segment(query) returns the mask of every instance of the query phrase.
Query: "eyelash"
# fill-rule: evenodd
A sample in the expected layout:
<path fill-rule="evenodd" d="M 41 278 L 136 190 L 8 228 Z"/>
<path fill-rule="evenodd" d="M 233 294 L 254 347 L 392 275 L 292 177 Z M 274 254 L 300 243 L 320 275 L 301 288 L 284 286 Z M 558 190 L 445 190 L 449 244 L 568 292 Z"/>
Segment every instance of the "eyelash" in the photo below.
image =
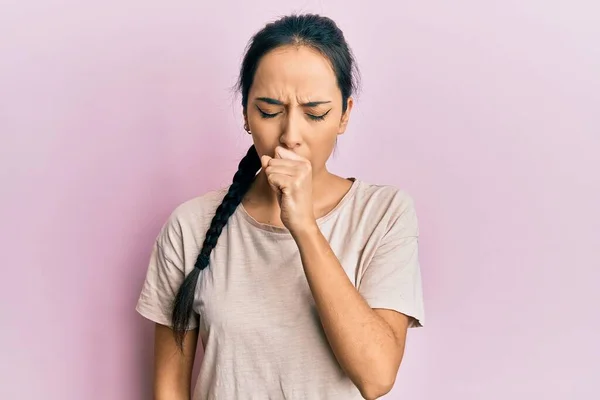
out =
<path fill-rule="evenodd" d="M 316 121 L 320 121 L 324 120 L 326 115 L 332 110 L 330 109 L 325 113 L 321 115 L 315 116 L 317 115 L 307 114 L 309 113 L 306 114 L 311 120 Z M 265 112 L 258 107 L 257 108 L 260 113 L 262 118 L 268 119 L 276 117 L 279 113 L 270 114 Z"/>

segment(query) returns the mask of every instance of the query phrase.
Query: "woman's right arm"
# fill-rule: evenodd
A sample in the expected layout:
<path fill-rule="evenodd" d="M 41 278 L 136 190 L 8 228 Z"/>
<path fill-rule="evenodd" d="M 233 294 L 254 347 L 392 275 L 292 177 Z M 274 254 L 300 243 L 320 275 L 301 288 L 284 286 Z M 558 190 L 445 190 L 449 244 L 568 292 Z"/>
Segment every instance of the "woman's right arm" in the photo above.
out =
<path fill-rule="evenodd" d="M 155 330 L 154 359 L 154 400 L 189 400 L 191 389 L 191 379 L 198 338 L 198 329 L 188 331 L 184 339 L 183 353 L 177 348 L 172 329 L 166 325 L 156 324 Z"/>

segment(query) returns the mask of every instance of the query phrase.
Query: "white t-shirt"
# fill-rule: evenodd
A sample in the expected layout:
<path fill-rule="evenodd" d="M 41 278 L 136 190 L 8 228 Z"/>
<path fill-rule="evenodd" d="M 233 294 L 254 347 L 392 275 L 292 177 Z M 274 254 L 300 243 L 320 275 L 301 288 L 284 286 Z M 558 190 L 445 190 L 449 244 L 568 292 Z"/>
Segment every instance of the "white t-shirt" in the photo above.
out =
<path fill-rule="evenodd" d="M 339 366 L 324 334 L 303 269 L 297 245 L 287 229 L 259 223 L 240 204 L 229 220 L 211 254 L 209 267 L 201 272 L 196 289 L 192 327 L 198 327 L 205 355 L 193 394 L 193 400 L 266 399 L 334 399 L 349 400 L 362 398 L 359 391 Z M 418 226 L 413 200 L 406 193 L 391 186 L 369 184 L 355 179 L 352 187 L 334 209 L 317 222 L 351 281 L 371 307 L 395 310 L 412 317 L 411 327 L 422 326 L 424 318 L 420 268 L 418 258 Z M 170 326 L 172 302 L 185 276 L 192 270 L 211 220 L 228 188 L 223 188 L 188 201 L 176 208 L 159 234 L 153 250 L 146 278 L 136 309 L 143 316 L 157 323 Z"/>

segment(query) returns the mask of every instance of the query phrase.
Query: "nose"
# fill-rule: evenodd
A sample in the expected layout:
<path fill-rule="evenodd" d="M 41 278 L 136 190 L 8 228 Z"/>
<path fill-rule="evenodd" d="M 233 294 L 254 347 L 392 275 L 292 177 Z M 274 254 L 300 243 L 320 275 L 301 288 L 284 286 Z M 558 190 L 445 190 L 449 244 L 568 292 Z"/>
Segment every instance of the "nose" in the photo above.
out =
<path fill-rule="evenodd" d="M 295 113 L 288 113 L 283 122 L 282 133 L 280 136 L 279 140 L 282 145 L 288 149 L 293 150 L 298 147 L 302 144 L 302 140 L 301 125 L 302 122 L 298 116 L 292 115 Z"/>

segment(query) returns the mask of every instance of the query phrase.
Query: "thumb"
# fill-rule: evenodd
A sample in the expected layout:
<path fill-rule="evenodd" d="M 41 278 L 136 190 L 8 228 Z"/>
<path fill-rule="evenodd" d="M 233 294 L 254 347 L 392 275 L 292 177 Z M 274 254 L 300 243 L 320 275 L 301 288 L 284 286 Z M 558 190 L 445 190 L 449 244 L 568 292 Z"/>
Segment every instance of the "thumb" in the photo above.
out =
<path fill-rule="evenodd" d="M 273 158 L 267 155 L 263 155 L 261 158 L 261 163 L 262 169 L 265 169 L 268 165 L 269 161 Z"/>

